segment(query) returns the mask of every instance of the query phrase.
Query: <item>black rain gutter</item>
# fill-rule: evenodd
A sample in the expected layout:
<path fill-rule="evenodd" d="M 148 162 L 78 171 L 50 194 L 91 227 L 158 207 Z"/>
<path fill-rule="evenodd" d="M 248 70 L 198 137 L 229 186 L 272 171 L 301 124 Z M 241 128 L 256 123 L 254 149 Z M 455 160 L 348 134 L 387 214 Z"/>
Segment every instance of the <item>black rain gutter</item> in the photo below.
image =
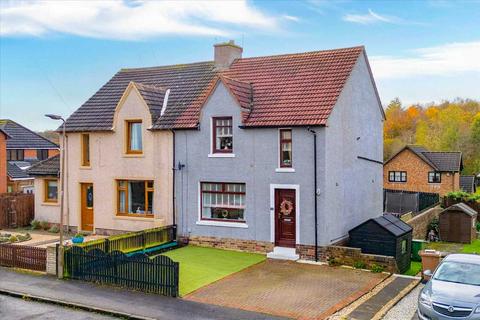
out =
<path fill-rule="evenodd" d="M 317 135 L 316 131 L 313 130 L 308 127 L 307 130 L 313 134 L 314 163 L 314 209 L 315 241 L 315 261 L 318 262 L 318 211 L 317 190 Z"/>

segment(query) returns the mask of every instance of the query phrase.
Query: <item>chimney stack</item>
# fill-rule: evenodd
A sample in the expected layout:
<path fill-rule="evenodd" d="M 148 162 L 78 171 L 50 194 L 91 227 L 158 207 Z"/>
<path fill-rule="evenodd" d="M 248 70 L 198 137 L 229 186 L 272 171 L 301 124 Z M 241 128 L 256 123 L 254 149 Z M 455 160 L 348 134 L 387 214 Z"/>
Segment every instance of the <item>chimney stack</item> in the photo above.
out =
<path fill-rule="evenodd" d="M 214 58 L 215 68 L 219 70 L 226 69 L 232 64 L 234 60 L 242 57 L 243 48 L 235 44 L 234 40 L 230 40 L 229 42 L 220 43 L 214 45 Z"/>

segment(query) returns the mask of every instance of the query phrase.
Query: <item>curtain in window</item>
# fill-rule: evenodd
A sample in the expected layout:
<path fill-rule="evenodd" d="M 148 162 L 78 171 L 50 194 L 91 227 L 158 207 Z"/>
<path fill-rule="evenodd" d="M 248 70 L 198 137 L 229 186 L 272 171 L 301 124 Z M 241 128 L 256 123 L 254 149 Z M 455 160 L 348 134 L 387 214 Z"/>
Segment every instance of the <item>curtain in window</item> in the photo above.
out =
<path fill-rule="evenodd" d="M 141 123 L 132 123 L 130 129 L 131 130 L 130 135 L 131 133 L 130 139 L 131 137 L 130 146 L 131 150 L 142 150 L 142 130 Z"/>

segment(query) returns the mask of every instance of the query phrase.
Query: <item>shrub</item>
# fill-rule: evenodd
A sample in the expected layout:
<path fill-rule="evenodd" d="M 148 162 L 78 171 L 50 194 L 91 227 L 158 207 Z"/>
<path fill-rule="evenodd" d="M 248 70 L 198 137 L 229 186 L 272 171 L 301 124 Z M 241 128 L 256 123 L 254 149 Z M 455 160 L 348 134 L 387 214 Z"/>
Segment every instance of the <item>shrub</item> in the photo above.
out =
<path fill-rule="evenodd" d="M 53 233 L 58 233 L 59 231 L 59 227 L 56 225 L 52 225 L 48 231 L 48 232 Z"/>
<path fill-rule="evenodd" d="M 74 236 L 75 238 L 84 237 L 83 233 L 78 232 L 78 234 L 77 232 Z"/>
<path fill-rule="evenodd" d="M 469 196 L 468 196 L 466 200 L 468 201 L 479 202 L 480 202 L 480 194 L 476 193 L 477 194 L 472 194 Z"/>
<path fill-rule="evenodd" d="M 430 230 L 434 230 L 438 235 L 439 231 L 439 220 L 438 218 L 434 218 L 429 224 L 428 227 L 428 231 L 427 229 L 428 233 Z"/>
<path fill-rule="evenodd" d="M 26 235 L 18 235 L 17 237 L 19 241 L 26 241 L 31 239 L 31 235 L 28 233 L 24 234 Z"/>
<path fill-rule="evenodd" d="M 11 243 L 19 241 L 18 240 L 18 239 L 15 235 L 11 235 L 13 236 L 10 236 L 9 241 Z"/>
<path fill-rule="evenodd" d="M 361 261 L 354 261 L 353 267 L 356 269 L 366 269 L 367 266 L 365 262 Z"/>
<path fill-rule="evenodd" d="M 340 259 L 333 257 L 328 257 L 327 261 L 330 266 L 338 266 L 342 264 Z"/>
<path fill-rule="evenodd" d="M 46 221 L 41 221 L 39 224 L 40 229 L 44 230 L 48 230 L 50 226 L 50 224 Z"/>
<path fill-rule="evenodd" d="M 380 273 L 384 271 L 384 267 L 380 265 L 374 264 L 372 264 L 370 268 L 371 272 L 374 273 Z"/>
<path fill-rule="evenodd" d="M 32 220 L 30 223 L 31 229 L 34 230 L 39 229 L 40 227 L 40 222 L 37 220 Z"/>
<path fill-rule="evenodd" d="M 480 232 L 480 221 L 477 221 L 476 226 L 477 233 L 478 232 Z"/>
<path fill-rule="evenodd" d="M 450 192 L 446 194 L 446 197 L 451 198 L 457 200 L 463 200 L 470 196 L 470 194 L 466 192 L 462 191 L 456 191 L 454 192 Z"/>

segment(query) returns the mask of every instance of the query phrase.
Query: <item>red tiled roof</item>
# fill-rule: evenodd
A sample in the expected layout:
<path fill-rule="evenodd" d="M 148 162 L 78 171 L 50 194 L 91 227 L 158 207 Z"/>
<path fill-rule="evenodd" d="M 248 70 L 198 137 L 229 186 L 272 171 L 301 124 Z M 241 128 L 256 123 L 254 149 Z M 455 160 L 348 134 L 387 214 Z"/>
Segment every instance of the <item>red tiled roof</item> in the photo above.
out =
<path fill-rule="evenodd" d="M 115 108 L 123 93 L 130 82 L 134 81 L 138 88 L 143 87 L 142 96 L 152 99 L 147 103 L 151 109 L 153 125 L 151 129 L 183 129 L 194 128 L 198 126 L 201 108 L 219 79 L 227 86 L 242 108 L 244 125 L 248 127 L 261 126 L 276 126 L 325 125 L 330 114 L 354 66 L 364 49 L 363 47 L 349 48 L 294 54 L 236 59 L 229 69 L 220 72 L 216 70 L 213 62 L 208 62 L 148 68 L 123 69 L 67 119 L 67 131 L 96 131 L 111 130 Z M 159 115 L 163 101 L 162 92 L 170 88 L 168 104 L 164 116 Z"/>
<path fill-rule="evenodd" d="M 328 118 L 347 79 L 364 48 L 360 47 L 294 54 L 238 59 L 221 75 L 238 81 L 251 83 L 253 87 L 253 108 L 244 124 L 246 126 L 317 125 L 325 125 Z"/>

